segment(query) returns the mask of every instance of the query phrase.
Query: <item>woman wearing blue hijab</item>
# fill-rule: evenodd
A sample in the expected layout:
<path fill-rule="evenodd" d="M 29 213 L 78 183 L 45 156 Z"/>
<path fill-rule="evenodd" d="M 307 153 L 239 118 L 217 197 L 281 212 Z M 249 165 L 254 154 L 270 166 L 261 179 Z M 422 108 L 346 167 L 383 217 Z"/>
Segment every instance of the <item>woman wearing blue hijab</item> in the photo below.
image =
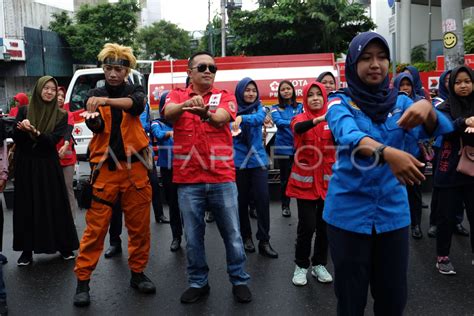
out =
<path fill-rule="evenodd" d="M 408 229 L 410 223 L 410 217 L 405 184 L 418 183 L 425 178 L 418 168 L 424 165 L 415 158 L 403 150 L 407 132 L 417 139 L 429 137 L 427 133 L 439 134 L 451 131 L 453 126 L 445 116 L 436 112 L 428 101 L 422 100 L 415 103 L 406 95 L 399 95 L 395 89 L 390 89 L 388 73 L 390 58 L 387 41 L 375 32 L 364 32 L 355 37 L 350 44 L 345 64 L 348 87 L 341 92 L 336 92 L 330 100 L 326 119 L 338 147 L 337 161 L 333 166 L 333 174 L 329 185 L 323 217 L 327 224 L 329 244 L 334 265 L 335 277 L 335 291 L 338 301 L 338 315 L 364 315 L 369 285 L 374 299 L 374 315 L 402 315 L 406 304 L 407 297 Z"/>
<path fill-rule="evenodd" d="M 421 80 L 419 72 L 417 68 L 413 66 L 408 66 L 403 69 L 403 72 L 410 73 L 413 79 L 415 94 L 424 98 L 426 97 L 424 89 L 423 89 Z"/>
<path fill-rule="evenodd" d="M 236 170 L 236 181 L 238 192 L 238 196 L 240 228 L 245 250 L 248 252 L 255 252 L 255 247 L 252 238 L 251 224 L 249 218 L 249 205 L 250 199 L 254 196 L 257 215 L 257 220 L 258 228 L 256 237 L 259 242 L 259 253 L 270 258 L 277 258 L 278 254 L 271 246 L 269 242 L 270 219 L 269 210 L 268 171 L 268 158 L 263 143 L 262 132 L 262 128 L 266 115 L 259 98 L 259 93 L 256 83 L 250 78 L 244 78 L 236 85 L 235 94 L 238 106 L 237 116 L 235 120 L 231 125 L 234 136 L 233 140 L 234 148 L 234 159 Z"/>

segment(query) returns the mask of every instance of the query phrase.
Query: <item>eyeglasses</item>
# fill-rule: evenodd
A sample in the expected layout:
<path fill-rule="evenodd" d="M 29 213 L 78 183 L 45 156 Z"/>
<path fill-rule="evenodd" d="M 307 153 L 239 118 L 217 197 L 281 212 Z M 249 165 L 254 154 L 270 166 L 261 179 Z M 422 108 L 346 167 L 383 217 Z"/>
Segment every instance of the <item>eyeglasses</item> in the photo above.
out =
<path fill-rule="evenodd" d="M 113 70 L 116 72 L 120 72 L 125 69 L 125 67 L 118 65 L 103 65 L 103 69 L 105 72 L 109 72 Z"/>
<path fill-rule="evenodd" d="M 208 64 L 210 65 L 204 64 L 198 64 L 197 66 L 190 68 L 193 69 L 197 69 L 199 73 L 200 72 L 205 72 L 207 68 L 210 72 L 214 74 L 217 72 L 217 66 L 213 64 Z"/>

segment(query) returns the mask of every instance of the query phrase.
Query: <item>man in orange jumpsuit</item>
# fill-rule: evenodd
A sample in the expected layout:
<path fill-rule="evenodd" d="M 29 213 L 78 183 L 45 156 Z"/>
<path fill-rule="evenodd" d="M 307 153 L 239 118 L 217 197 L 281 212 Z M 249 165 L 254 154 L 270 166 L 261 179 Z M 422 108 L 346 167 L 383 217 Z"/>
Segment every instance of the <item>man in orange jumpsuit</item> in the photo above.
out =
<path fill-rule="evenodd" d="M 106 82 L 105 86 L 90 90 L 86 102 L 87 111 L 81 114 L 86 120 L 86 124 L 95 133 L 89 145 L 89 158 L 93 172 L 92 181 L 93 186 L 91 206 L 86 213 L 87 226 L 83 235 L 74 271 L 78 280 L 74 303 L 77 307 L 90 305 L 89 284 L 91 275 L 97 264 L 103 248 L 104 241 L 111 218 L 113 204 L 120 200 L 129 237 L 128 241 L 129 265 L 131 272 L 130 285 L 143 293 L 155 293 L 156 289 L 153 283 L 143 272 L 148 262 L 150 246 L 150 214 L 151 188 L 147 174 L 147 164 L 143 157 L 148 145 L 148 139 L 138 118 L 144 109 L 145 92 L 141 86 L 132 85 L 127 82 L 128 75 L 136 63 L 131 48 L 109 43 L 105 45 L 97 57 L 103 66 Z"/>

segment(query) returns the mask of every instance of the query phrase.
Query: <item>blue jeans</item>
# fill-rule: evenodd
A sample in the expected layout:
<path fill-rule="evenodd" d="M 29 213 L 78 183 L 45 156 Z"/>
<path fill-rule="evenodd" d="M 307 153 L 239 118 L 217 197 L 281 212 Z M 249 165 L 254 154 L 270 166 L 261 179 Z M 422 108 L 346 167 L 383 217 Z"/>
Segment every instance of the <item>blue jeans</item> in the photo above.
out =
<path fill-rule="evenodd" d="M 246 257 L 240 232 L 238 211 L 237 194 L 237 189 L 234 182 L 229 182 L 225 183 L 213 183 L 185 184 L 178 186 L 178 194 L 179 206 L 184 224 L 188 265 L 187 268 L 189 287 L 201 288 L 208 283 L 208 273 L 209 269 L 206 260 L 204 241 L 205 229 L 206 225 L 204 219 L 205 212 L 208 208 L 212 209 L 219 231 L 223 239 L 226 248 L 227 270 L 230 281 L 233 285 L 246 284 L 250 277 L 244 270 Z"/>

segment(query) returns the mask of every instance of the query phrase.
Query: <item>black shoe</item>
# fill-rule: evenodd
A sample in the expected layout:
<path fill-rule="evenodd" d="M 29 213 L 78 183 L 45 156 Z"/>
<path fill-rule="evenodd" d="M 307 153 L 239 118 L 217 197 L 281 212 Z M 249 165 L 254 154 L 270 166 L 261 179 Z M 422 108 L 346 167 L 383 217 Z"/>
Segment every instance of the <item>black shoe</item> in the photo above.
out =
<path fill-rule="evenodd" d="M 132 271 L 131 274 L 132 276 L 130 282 L 131 287 L 137 289 L 139 292 L 147 294 L 151 294 L 156 292 L 156 288 L 152 281 L 142 272 L 141 273 L 137 273 Z"/>
<path fill-rule="evenodd" d="M 205 217 L 205 221 L 208 223 L 211 223 L 215 221 L 215 219 L 212 211 L 206 211 Z"/>
<path fill-rule="evenodd" d="M 278 258 L 278 253 L 275 251 L 273 249 L 268 241 L 260 241 L 259 244 L 258 249 L 259 247 L 259 253 L 264 256 L 271 258 Z"/>
<path fill-rule="evenodd" d="M 89 285 L 89 281 L 91 280 L 83 280 L 85 281 L 78 280 L 76 291 L 76 294 L 74 295 L 74 299 L 73 301 L 75 306 L 80 307 L 84 307 L 90 305 L 90 300 L 89 289 L 90 291 Z"/>
<path fill-rule="evenodd" d="M 1 316 L 6 315 L 8 315 L 8 308 L 7 303 L 5 299 L 1 299 L 0 302 L 0 314 Z"/>
<path fill-rule="evenodd" d="M 240 303 L 248 303 L 252 301 L 252 295 L 247 285 L 243 284 L 239 285 L 234 285 L 232 289 L 232 293 L 233 293 L 235 299 Z"/>
<path fill-rule="evenodd" d="M 458 235 L 467 237 L 469 236 L 469 232 L 461 225 L 463 224 L 456 224 L 455 228 L 454 233 Z"/>
<path fill-rule="evenodd" d="M 172 242 L 170 246 L 170 250 L 173 252 L 174 252 L 178 251 L 181 247 L 181 238 L 177 237 L 178 238 L 173 238 Z"/>
<path fill-rule="evenodd" d="M 437 226 L 433 225 L 431 225 L 427 233 L 427 235 L 431 238 L 436 238 L 437 234 Z"/>
<path fill-rule="evenodd" d="M 0 264 L 4 264 L 8 263 L 8 261 L 6 256 L 0 253 Z"/>
<path fill-rule="evenodd" d="M 282 206 L 282 216 L 285 217 L 291 217 L 291 212 L 289 207 L 288 206 L 284 206 L 283 208 Z"/>
<path fill-rule="evenodd" d="M 23 251 L 17 262 L 17 265 L 20 266 L 25 266 L 29 265 L 32 261 L 32 252 L 30 251 Z"/>
<path fill-rule="evenodd" d="M 196 288 L 192 287 L 188 288 L 181 296 L 181 303 L 183 303 L 188 304 L 197 302 L 208 295 L 210 291 L 210 287 L 207 283 L 206 285 L 200 288 Z"/>
<path fill-rule="evenodd" d="M 421 239 L 423 236 L 422 232 L 419 225 L 416 225 L 411 228 L 412 232 L 412 237 L 415 239 Z"/>
<path fill-rule="evenodd" d="M 253 253 L 255 252 L 255 247 L 253 242 L 252 237 L 247 237 L 249 238 L 244 238 L 244 248 L 246 252 Z"/>
<path fill-rule="evenodd" d="M 160 216 L 155 218 L 155 221 L 158 223 L 166 224 L 171 222 L 169 220 L 165 215 L 162 215 Z"/>
<path fill-rule="evenodd" d="M 249 216 L 252 218 L 257 219 L 258 217 L 257 213 L 256 208 L 250 208 L 249 211 Z"/>
<path fill-rule="evenodd" d="M 429 208 L 429 205 L 423 202 L 422 203 L 422 208 L 426 209 Z"/>
<path fill-rule="evenodd" d="M 67 260 L 71 260 L 75 259 L 75 255 L 74 252 L 70 251 L 63 251 L 65 252 L 60 252 L 63 259 L 67 261 Z"/>
<path fill-rule="evenodd" d="M 122 249 L 121 246 L 113 245 L 111 245 L 106 251 L 104 255 L 105 258 L 111 258 L 118 255 L 122 253 Z"/>

